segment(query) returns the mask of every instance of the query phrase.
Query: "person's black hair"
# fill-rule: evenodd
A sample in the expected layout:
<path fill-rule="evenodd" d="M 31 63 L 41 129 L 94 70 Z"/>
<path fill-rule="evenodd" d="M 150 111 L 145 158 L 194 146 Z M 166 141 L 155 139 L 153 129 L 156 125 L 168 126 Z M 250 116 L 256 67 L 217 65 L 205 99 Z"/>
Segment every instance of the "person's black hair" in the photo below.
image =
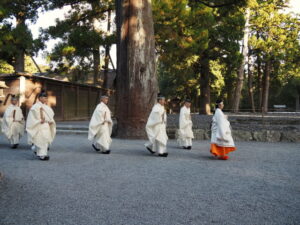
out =
<path fill-rule="evenodd" d="M 38 96 L 39 98 L 42 97 L 48 97 L 47 93 L 45 92 L 47 91 L 42 90 L 39 94 Z"/>
<path fill-rule="evenodd" d="M 224 101 L 221 99 L 217 99 L 215 103 L 215 107 L 216 109 L 219 108 L 219 104 Z"/>
<path fill-rule="evenodd" d="M 165 99 L 165 96 L 160 93 L 158 93 L 157 97 L 157 101 L 162 100 L 160 99 Z"/>

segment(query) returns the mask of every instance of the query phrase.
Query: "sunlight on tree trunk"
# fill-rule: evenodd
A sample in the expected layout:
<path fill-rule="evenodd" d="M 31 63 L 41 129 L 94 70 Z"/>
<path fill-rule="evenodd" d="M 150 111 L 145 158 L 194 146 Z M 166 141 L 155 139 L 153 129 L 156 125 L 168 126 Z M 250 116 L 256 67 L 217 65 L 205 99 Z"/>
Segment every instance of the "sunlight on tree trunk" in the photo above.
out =
<path fill-rule="evenodd" d="M 104 61 L 105 59 L 104 72 L 104 76 L 103 80 L 104 78 L 103 85 L 104 83 L 104 88 L 108 88 L 108 77 L 109 63 L 110 57 L 109 59 L 110 49 L 110 45 L 108 44 L 106 44 L 105 49 L 105 57 Z M 107 33 L 109 33 L 111 29 L 111 11 L 108 11 L 107 16 Z"/>
<path fill-rule="evenodd" d="M 210 77 L 209 64 L 209 60 L 207 52 L 207 49 L 203 54 L 201 59 L 200 60 L 200 106 L 199 113 L 202 114 L 208 115 L 211 114 L 210 103 Z"/>
<path fill-rule="evenodd" d="M 250 30 L 249 29 L 250 9 L 248 7 L 246 10 L 245 20 L 246 19 L 245 25 L 243 42 L 242 51 L 242 55 L 243 59 L 238 71 L 238 75 L 237 79 L 235 92 L 234 97 L 234 101 L 232 105 L 233 108 L 232 109 L 235 113 L 239 111 L 240 102 L 242 89 L 243 88 L 244 78 L 244 71 L 246 60 L 248 53 L 248 42 L 249 34 Z"/>
<path fill-rule="evenodd" d="M 148 116 L 157 96 L 158 88 L 156 74 L 155 57 L 154 34 L 153 22 L 151 5 L 151 1 L 147 0 L 116 0 L 117 12 L 117 32 L 118 38 L 117 65 L 117 107 L 116 114 L 118 122 L 118 136 L 122 138 L 144 138 L 146 134 L 145 131 L 145 126 Z"/>
<path fill-rule="evenodd" d="M 269 92 L 270 81 L 271 65 L 271 61 L 269 58 L 266 63 L 265 68 L 263 80 L 263 89 L 262 106 L 262 111 L 263 113 L 267 113 L 268 112 L 268 108 Z"/>

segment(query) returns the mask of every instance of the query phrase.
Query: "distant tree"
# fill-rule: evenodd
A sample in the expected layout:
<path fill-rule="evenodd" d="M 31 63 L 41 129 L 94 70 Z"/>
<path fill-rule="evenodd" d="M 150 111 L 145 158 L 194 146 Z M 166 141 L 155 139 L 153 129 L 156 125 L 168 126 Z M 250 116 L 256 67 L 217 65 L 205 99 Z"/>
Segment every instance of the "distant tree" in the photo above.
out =
<path fill-rule="evenodd" d="M 0 58 L 8 63 L 13 66 L 15 71 L 21 72 L 25 72 L 25 54 L 30 55 L 34 55 L 37 51 L 43 47 L 42 42 L 38 39 L 34 40 L 30 31 L 27 26 L 26 21 L 35 22 L 37 18 L 39 9 L 44 9 L 47 5 L 48 1 L 44 0 L 16 0 L 12 1 L 6 0 L 2 0 L 0 3 Z"/>
<path fill-rule="evenodd" d="M 257 61 L 257 75 L 260 94 L 259 108 L 264 112 L 268 112 L 270 95 L 270 90 L 272 83 L 281 83 L 282 86 L 290 78 L 289 74 L 293 76 L 299 74 L 299 69 L 297 73 L 296 68 L 299 63 L 299 49 L 300 51 L 299 42 L 300 26 L 299 19 L 289 14 L 283 13 L 283 10 L 286 5 L 287 1 L 271 0 L 273 1 L 258 1 L 258 5 L 253 10 L 253 14 L 250 19 L 251 28 L 250 46 L 253 53 L 253 57 L 256 57 Z"/>
<path fill-rule="evenodd" d="M 54 49 L 49 55 L 49 59 L 57 70 L 61 71 L 65 71 L 75 67 L 81 70 L 85 70 L 92 65 L 93 71 L 93 80 L 94 84 L 98 84 L 100 65 L 100 46 L 109 46 L 115 43 L 115 36 L 113 35 L 107 34 L 106 30 L 101 27 L 100 23 L 108 19 L 106 13 L 114 9 L 113 1 L 107 0 L 103 1 L 95 0 L 65 1 L 54 0 L 50 5 L 50 9 L 59 8 L 70 5 L 73 8 L 69 11 L 64 20 L 58 20 L 56 25 L 44 30 L 44 39 L 53 38 L 58 38 L 62 40 L 56 45 Z"/>

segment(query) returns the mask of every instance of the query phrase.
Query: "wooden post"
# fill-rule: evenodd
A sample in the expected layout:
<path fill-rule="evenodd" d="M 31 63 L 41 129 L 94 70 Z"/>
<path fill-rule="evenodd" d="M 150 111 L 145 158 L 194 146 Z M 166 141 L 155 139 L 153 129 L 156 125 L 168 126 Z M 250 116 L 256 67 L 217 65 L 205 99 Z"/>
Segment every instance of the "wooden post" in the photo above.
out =
<path fill-rule="evenodd" d="M 76 86 L 76 100 L 75 98 L 76 102 L 76 115 L 75 113 L 76 117 L 79 117 L 79 86 Z"/>
<path fill-rule="evenodd" d="M 90 109 L 91 107 L 90 108 L 91 101 L 90 97 L 91 99 L 91 87 L 89 87 L 88 90 L 88 117 L 91 117 Z"/>
<path fill-rule="evenodd" d="M 62 85 L 61 90 L 61 110 L 62 120 L 65 120 L 64 109 L 64 85 Z"/>

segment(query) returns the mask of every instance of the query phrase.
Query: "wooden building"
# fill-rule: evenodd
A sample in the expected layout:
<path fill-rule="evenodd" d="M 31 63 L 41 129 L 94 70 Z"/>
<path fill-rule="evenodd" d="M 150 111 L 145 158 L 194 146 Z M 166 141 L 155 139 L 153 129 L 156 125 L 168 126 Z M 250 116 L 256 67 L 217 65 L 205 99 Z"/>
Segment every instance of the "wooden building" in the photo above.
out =
<path fill-rule="evenodd" d="M 29 74 L 21 74 L 0 74 L 0 81 L 5 82 L 6 88 L 2 89 L 2 96 L 0 96 L 0 117 L 2 117 L 6 108 L 10 103 L 10 95 L 19 95 L 19 103 L 26 117 L 30 108 L 37 100 L 37 97 L 41 90 L 47 91 L 48 95 L 48 103 L 53 109 L 55 113 L 55 119 L 60 121 L 67 120 L 86 120 L 90 118 L 96 106 L 99 102 L 100 95 L 107 94 L 111 97 L 109 105 L 114 113 L 114 95 L 112 90 L 106 90 L 102 88 L 93 86 L 74 83 L 63 81 L 42 76 L 38 76 Z"/>

